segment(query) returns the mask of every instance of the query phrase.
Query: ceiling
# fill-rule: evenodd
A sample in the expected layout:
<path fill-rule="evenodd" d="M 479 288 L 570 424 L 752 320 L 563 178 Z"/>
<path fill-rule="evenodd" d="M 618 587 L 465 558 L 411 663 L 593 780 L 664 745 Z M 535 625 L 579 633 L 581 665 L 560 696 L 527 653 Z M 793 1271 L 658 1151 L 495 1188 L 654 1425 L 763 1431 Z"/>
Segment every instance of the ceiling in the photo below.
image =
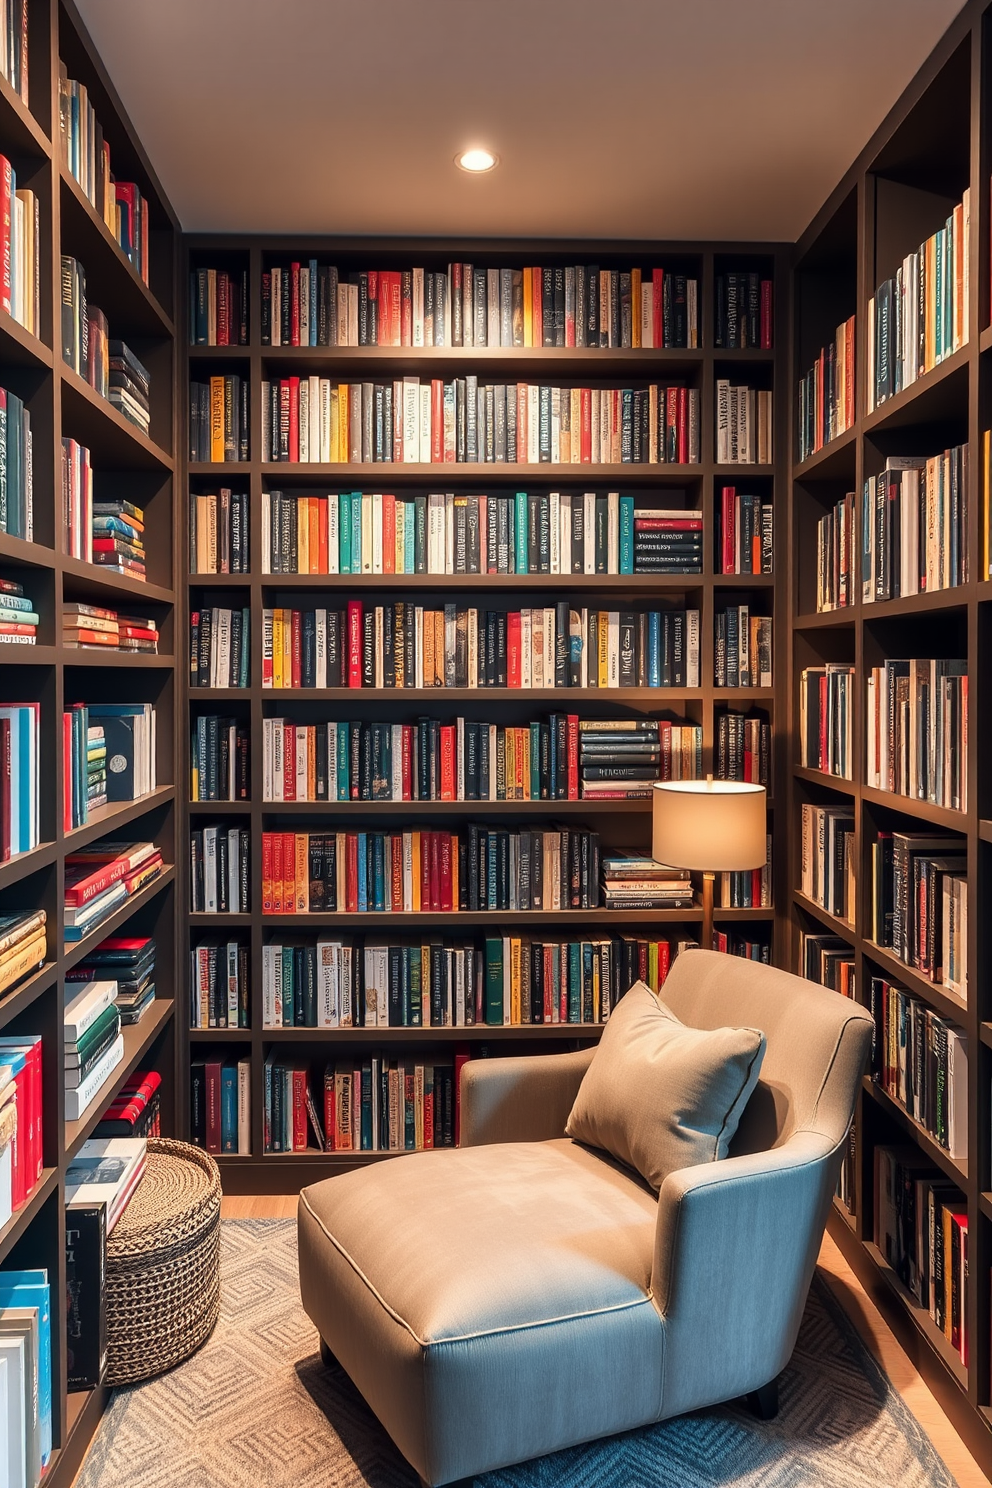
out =
<path fill-rule="evenodd" d="M 959 0 L 511 0 L 128 0 L 76 0 L 82 16 L 186 231 L 576 236 L 793 240 L 799 235 L 963 5 Z M 486 144 L 502 158 L 493 174 L 474 178 L 454 168 L 454 155 L 472 144 Z"/>

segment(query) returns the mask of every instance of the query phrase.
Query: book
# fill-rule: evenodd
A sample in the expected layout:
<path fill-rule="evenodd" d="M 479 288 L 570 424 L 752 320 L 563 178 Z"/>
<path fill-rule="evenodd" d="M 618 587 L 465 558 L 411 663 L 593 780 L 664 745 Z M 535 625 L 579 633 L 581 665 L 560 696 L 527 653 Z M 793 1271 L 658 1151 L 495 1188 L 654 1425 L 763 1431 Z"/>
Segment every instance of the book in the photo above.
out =
<path fill-rule="evenodd" d="M 191 722 L 190 757 L 190 800 L 194 802 L 222 800 L 248 801 L 250 792 L 250 733 L 247 725 L 233 718 L 209 714 L 198 714 Z"/>
<path fill-rule="evenodd" d="M 774 312 L 773 280 L 759 271 L 741 269 L 717 274 L 715 280 L 714 345 L 721 349 L 771 349 L 773 342 Z"/>
<path fill-rule="evenodd" d="M 248 573 L 250 569 L 249 522 L 249 498 L 246 492 L 223 487 L 213 492 L 191 492 L 189 500 L 189 573 L 194 574 Z"/>
<path fill-rule="evenodd" d="M 209 382 L 191 381 L 189 385 L 189 439 L 188 458 L 190 462 L 209 463 L 246 462 L 249 458 L 249 386 L 247 380 L 233 373 L 210 377 Z"/>
<path fill-rule="evenodd" d="M 110 1235 L 141 1180 L 145 1169 L 147 1142 L 143 1137 L 102 1137 L 88 1139 L 72 1157 L 66 1172 L 66 1203 L 86 1206 L 103 1203 L 107 1209 L 106 1234 Z"/>
<path fill-rule="evenodd" d="M 849 779 L 853 778 L 854 754 L 853 735 L 855 667 L 844 663 L 828 663 L 821 667 L 806 667 L 800 672 L 799 699 L 799 722 L 800 760 L 803 767 Z"/>
<path fill-rule="evenodd" d="M 250 611 L 247 606 L 239 608 L 205 608 L 190 612 L 190 687 L 245 688 L 249 685 L 250 669 Z"/>
<path fill-rule="evenodd" d="M 718 377 L 716 381 L 716 458 L 718 464 L 770 464 L 773 458 L 772 410 L 772 392 L 732 383 L 729 378 Z"/>
<path fill-rule="evenodd" d="M 248 269 L 221 269 L 213 267 L 191 268 L 189 279 L 189 345 L 231 346 L 248 344 L 249 301 Z"/>

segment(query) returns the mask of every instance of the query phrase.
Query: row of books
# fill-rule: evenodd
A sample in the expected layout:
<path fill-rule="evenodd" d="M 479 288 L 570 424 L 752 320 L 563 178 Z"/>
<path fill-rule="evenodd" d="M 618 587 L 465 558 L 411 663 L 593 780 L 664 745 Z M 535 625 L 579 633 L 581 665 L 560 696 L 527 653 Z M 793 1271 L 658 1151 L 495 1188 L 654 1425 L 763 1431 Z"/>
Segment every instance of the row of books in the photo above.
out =
<path fill-rule="evenodd" d="M 871 844 L 870 912 L 872 939 L 921 975 L 967 1002 L 967 857 L 964 841 L 946 834 L 928 834 L 920 832 L 879 832 Z"/>
<path fill-rule="evenodd" d="M 718 610 L 714 617 L 714 685 L 719 688 L 768 688 L 772 686 L 773 663 L 772 650 L 772 617 L 752 613 L 749 604 L 740 604 Z"/>
<path fill-rule="evenodd" d="M 111 169 L 110 145 L 97 118 L 85 84 L 69 78 L 65 63 L 59 60 L 59 120 L 62 161 L 106 225 L 135 271 L 147 286 L 149 282 L 149 252 L 150 248 L 149 205 L 136 183 L 116 181 Z"/>
<path fill-rule="evenodd" d="M 87 823 L 90 811 L 112 802 L 132 801 L 156 789 L 156 710 L 153 704 L 95 704 L 75 703 L 63 713 L 63 831 L 68 832 Z"/>
<path fill-rule="evenodd" d="M 191 492 L 189 500 L 189 570 L 191 574 L 250 573 L 249 497 L 247 492 L 223 487 L 216 492 L 209 493 Z"/>
<path fill-rule="evenodd" d="M 0 0 L 0 71 L 26 106 L 29 102 L 28 29 L 28 0 Z"/>
<path fill-rule="evenodd" d="M 813 366 L 800 380 L 798 391 L 798 458 L 803 461 L 853 426 L 856 417 L 855 400 L 855 319 L 853 315 L 836 328 L 834 340 L 821 350 Z"/>
<path fill-rule="evenodd" d="M 771 753 L 772 735 L 771 726 L 766 717 L 760 714 L 745 715 L 732 711 L 721 711 L 716 716 L 716 741 L 714 757 L 716 779 L 756 783 L 771 787 Z M 698 778 L 702 775 L 701 757 L 695 774 L 683 774 L 681 778 Z"/>
<path fill-rule="evenodd" d="M 526 829 L 471 823 L 454 832 L 418 828 L 397 831 L 303 832 L 262 832 L 262 914 L 358 913 L 379 912 L 409 913 L 591 909 L 600 905 L 599 836 L 585 827 L 553 826 Z"/>
<path fill-rule="evenodd" d="M 40 841 L 40 756 L 41 704 L 37 702 L 0 704 L 0 860 L 5 861 L 13 856 L 36 848 Z"/>
<path fill-rule="evenodd" d="M 194 1144 L 215 1155 L 251 1155 L 251 1059 L 243 1058 L 235 1063 L 218 1059 L 193 1060 L 190 1067 L 190 1138 Z"/>
<path fill-rule="evenodd" d="M 17 1488 L 37 1488 L 47 1471 L 53 1448 L 53 1370 L 51 1292 L 48 1268 L 23 1270 L 0 1268 L 0 1405 L 4 1406 L 4 1433 L 0 1440 L 0 1462 L 5 1481 Z"/>
<path fill-rule="evenodd" d="M 30 412 L 22 399 L 8 389 L 0 388 L 0 532 L 29 541 L 34 541 L 33 508 L 33 450 Z"/>
<path fill-rule="evenodd" d="M 850 942 L 836 935 L 802 930 L 800 934 L 799 959 L 799 975 L 848 997 L 854 997 L 856 993 L 856 967 L 853 950 Z"/>
<path fill-rule="evenodd" d="M 62 437 L 62 514 L 66 553 L 114 572 L 144 581 L 147 576 L 144 540 L 144 509 L 123 498 L 94 501 L 93 471 L 89 449 L 70 438 Z"/>
<path fill-rule="evenodd" d="M 765 865 L 754 870 L 724 871 L 720 872 L 719 903 L 722 908 L 769 908 L 773 905 L 772 886 L 772 837 L 768 833 Z"/>
<path fill-rule="evenodd" d="M 967 443 L 933 456 L 889 456 L 881 473 L 865 480 L 862 514 L 861 561 L 862 600 L 865 604 L 959 586 L 968 581 L 968 505 L 969 455 Z"/>
<path fill-rule="evenodd" d="M 271 490 L 262 494 L 263 573 L 361 574 L 551 574 L 624 575 L 662 571 L 702 572 L 702 512 L 681 506 L 666 509 L 635 505 L 635 497 L 614 492 L 517 492 L 513 495 L 437 493 L 412 496 L 354 492 L 315 497 Z M 669 499 L 683 493 L 667 492 Z"/>
<path fill-rule="evenodd" d="M 717 571 L 723 574 L 772 574 L 773 568 L 774 510 L 771 502 L 758 495 L 738 492 L 736 487 L 723 485 L 719 493 L 717 539 Z"/>
<path fill-rule="evenodd" d="M 63 935 L 66 942 L 77 942 L 96 929 L 120 907 L 161 874 L 164 866 L 161 852 L 153 843 L 104 840 L 72 852 L 66 857 L 66 874 Z"/>
<path fill-rule="evenodd" d="M 63 254 L 61 262 L 61 343 L 63 360 L 100 396 L 107 400 L 125 418 L 147 436 L 150 428 L 150 374 L 125 341 L 110 337 L 106 317 L 102 311 L 87 301 L 85 273 L 78 260 Z"/>
<path fill-rule="evenodd" d="M 962 1192 L 913 1145 L 877 1145 L 874 1150 L 874 1242 L 888 1264 L 938 1328 L 966 1367 L 970 1356 L 968 1328 L 969 1291 L 967 1202 Z"/>
<path fill-rule="evenodd" d="M 657 991 L 664 983 L 673 957 L 690 942 L 614 936 L 584 940 L 565 940 L 507 933 L 476 941 L 435 939 L 381 943 L 352 938 L 281 941 L 263 946 L 262 1026 L 269 1030 L 281 1028 L 518 1026 L 534 1024 L 586 1024 L 603 1022 L 624 992 L 640 977 Z"/>
<path fill-rule="evenodd" d="M 853 729 L 855 674 L 854 666 L 844 663 L 828 663 L 823 666 L 803 668 L 800 675 L 799 701 L 800 713 L 799 725 L 801 766 L 817 770 L 847 779 L 852 779 L 854 762 Z"/>
<path fill-rule="evenodd" d="M 47 952 L 46 911 L 37 910 L 29 913 L 19 912 L 0 916 L 0 993 L 4 993 L 38 969 L 45 961 Z"/>
<path fill-rule="evenodd" d="M 190 836 L 190 912 L 195 913 L 251 913 L 250 854 L 250 834 L 248 828 L 226 825 L 209 825 L 192 830 Z"/>
<path fill-rule="evenodd" d="M 209 382 L 191 381 L 189 385 L 189 461 L 202 463 L 247 462 L 249 458 L 249 380 L 236 374 L 222 374 L 210 377 Z"/>
<path fill-rule="evenodd" d="M 821 613 L 851 606 L 855 601 L 860 536 L 858 531 L 856 497 L 855 492 L 849 492 L 817 521 L 816 611 Z"/>
<path fill-rule="evenodd" d="M 42 1036 L 38 1034 L 5 1034 L 0 1037 L 0 1111 L 13 1107 L 13 1119 L 6 1115 L 3 1125 L 11 1134 L 4 1166 L 10 1171 L 10 1212 L 17 1212 L 35 1190 L 43 1175 L 43 1121 L 44 1097 Z"/>
<path fill-rule="evenodd" d="M 716 378 L 716 459 L 718 464 L 769 464 L 773 461 L 772 418 L 773 396 L 771 391 L 734 384 L 727 378 Z"/>
<path fill-rule="evenodd" d="M 66 1004 L 64 1012 L 64 1077 L 67 1120 L 79 1120 L 97 1096 L 105 1082 L 124 1058 L 124 1043 L 120 1011 L 116 1008 L 117 985 L 112 979 L 85 983 Z"/>
<path fill-rule="evenodd" d="M 192 269 L 189 278 L 189 345 L 247 345 L 249 341 L 249 285 L 247 268 L 234 272 L 213 268 Z"/>
<path fill-rule="evenodd" d="M 190 617 L 190 687 L 248 688 L 250 673 L 250 612 L 248 607 L 231 608 L 222 607 L 206 607 L 192 611 Z"/>
<path fill-rule="evenodd" d="M 802 804 L 801 819 L 801 888 L 804 895 L 825 910 L 854 926 L 856 919 L 857 865 L 855 861 L 855 836 L 854 815 L 849 807 L 822 807 L 807 802 Z"/>
<path fill-rule="evenodd" d="M 316 375 L 261 382 L 262 461 L 300 463 L 510 463 L 545 464 L 699 463 L 699 390 L 681 385 L 651 385 L 644 387 L 566 387 L 520 383 L 484 383 L 474 374 L 448 382 L 411 375 L 389 382 L 338 383 Z M 734 397 L 741 421 L 740 454 L 727 455 L 727 459 L 748 459 L 747 399 Z M 211 425 L 211 459 L 218 460 L 218 433 Z M 766 417 L 770 442 L 770 400 Z"/>
<path fill-rule="evenodd" d="M 0 307 L 35 336 L 41 338 L 40 257 L 40 200 L 36 193 L 25 188 L 18 189 L 15 169 L 5 156 L 0 155 Z"/>
<path fill-rule="evenodd" d="M 367 605 L 355 599 L 343 610 L 262 609 L 262 687 L 276 689 L 338 687 L 361 688 L 601 688 L 699 686 L 699 610 L 691 609 L 625 611 L 570 608 L 568 601 L 540 608 L 485 610 L 451 604 L 435 610 L 399 601 L 386 605 Z M 716 685 L 750 685 L 741 679 L 752 674 L 751 660 L 733 670 L 739 652 L 744 657 L 752 630 L 762 643 L 761 657 L 754 665 L 755 676 L 769 674 L 770 685 L 771 620 L 761 617 L 758 628 L 751 626 L 746 606 L 735 610 L 732 630 L 734 657 L 726 664 L 727 680 Z M 201 656 L 196 676 L 206 675 Z"/>
<path fill-rule="evenodd" d="M 82 603 L 67 603 L 63 605 L 62 626 L 62 644 L 67 647 L 92 648 L 149 654 L 158 654 L 158 623 L 149 617 L 122 614 L 114 609 Z"/>
<path fill-rule="evenodd" d="M 452 262 L 443 273 L 418 267 L 405 270 L 368 270 L 341 276 L 337 268 L 312 259 L 268 267 L 262 273 L 261 344 L 292 346 L 695 348 L 698 344 L 698 280 L 662 269 L 603 269 L 596 265 L 488 267 Z"/>
<path fill-rule="evenodd" d="M 968 1040 L 963 1030 L 938 1015 L 920 999 L 882 976 L 870 977 L 870 1005 L 875 1024 L 873 1076 L 882 1089 L 928 1131 L 954 1160 L 968 1160 L 967 1108 L 968 1076 Z"/>
<path fill-rule="evenodd" d="M 108 937 L 91 951 L 85 959 L 66 972 L 66 985 L 110 982 L 116 987 L 115 1004 L 125 1026 L 138 1023 L 155 998 L 155 979 L 156 941 L 150 936 Z M 122 1127 L 118 1135 L 129 1135 Z"/>
<path fill-rule="evenodd" d="M 247 725 L 233 718 L 200 714 L 192 722 L 190 752 L 190 801 L 195 802 L 230 800 L 248 801 L 250 797 L 250 732 Z"/>
<path fill-rule="evenodd" d="M 190 949 L 189 1017 L 191 1030 L 250 1027 L 250 947 L 236 940 L 224 942 L 199 942 Z"/>
<path fill-rule="evenodd" d="M 962 347 L 968 340 L 970 187 L 941 228 L 902 261 L 894 277 L 880 284 L 868 304 L 867 385 L 867 409 L 868 413 L 905 388 Z"/>
<path fill-rule="evenodd" d="M 454 1065 L 392 1060 L 376 1055 L 357 1066 L 329 1065 L 323 1075 L 323 1109 L 322 1118 L 310 1090 L 308 1065 L 287 1065 L 271 1054 L 264 1065 L 263 1143 L 265 1152 L 305 1151 L 311 1147 L 310 1132 L 317 1150 L 411 1151 L 456 1146 L 456 1075 Z"/>
<path fill-rule="evenodd" d="M 867 748 L 866 781 L 869 786 L 959 811 L 967 811 L 968 676 L 966 660 L 889 660 L 871 669 L 867 679 L 866 736 Z"/>
<path fill-rule="evenodd" d="M 773 281 L 754 271 L 730 271 L 715 276 L 715 306 L 714 345 L 721 349 L 771 349 L 773 344 L 774 322 Z"/>

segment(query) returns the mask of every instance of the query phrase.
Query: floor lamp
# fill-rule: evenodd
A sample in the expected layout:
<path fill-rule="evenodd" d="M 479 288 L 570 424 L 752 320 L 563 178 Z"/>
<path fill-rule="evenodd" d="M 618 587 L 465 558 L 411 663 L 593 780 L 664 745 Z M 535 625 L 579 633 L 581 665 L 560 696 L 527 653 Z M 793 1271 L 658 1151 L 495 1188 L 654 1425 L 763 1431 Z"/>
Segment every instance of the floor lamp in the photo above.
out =
<path fill-rule="evenodd" d="M 753 870 L 764 866 L 767 858 L 766 790 L 762 785 L 718 780 L 709 775 L 705 780 L 656 782 L 652 795 L 652 856 L 657 862 L 702 873 L 702 898 L 703 920 L 700 944 L 706 949 L 712 949 L 713 929 L 713 891 L 716 872 Z"/>

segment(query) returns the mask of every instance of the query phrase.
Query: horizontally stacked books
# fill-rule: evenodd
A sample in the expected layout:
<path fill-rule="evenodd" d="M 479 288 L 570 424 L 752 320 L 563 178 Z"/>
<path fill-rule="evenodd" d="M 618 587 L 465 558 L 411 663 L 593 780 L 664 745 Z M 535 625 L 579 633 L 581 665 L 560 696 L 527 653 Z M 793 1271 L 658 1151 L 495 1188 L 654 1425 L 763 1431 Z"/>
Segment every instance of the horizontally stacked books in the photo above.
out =
<path fill-rule="evenodd" d="M 579 739 L 578 771 L 582 799 L 650 799 L 653 782 L 663 779 L 696 779 L 702 772 L 702 727 L 686 722 L 634 718 L 618 720 L 581 720 L 578 725 Z"/>
<path fill-rule="evenodd" d="M 0 917 L 0 992 L 4 992 L 40 967 L 44 963 L 46 955 L 46 924 L 47 916 L 45 910 L 38 910 L 27 914 L 21 913 Z"/>
<path fill-rule="evenodd" d="M 40 620 L 33 601 L 24 597 L 23 586 L 18 582 L 7 579 L 0 579 L 0 643 L 35 645 L 37 640 L 37 630 Z"/>
<path fill-rule="evenodd" d="M 155 983 L 154 979 L 156 944 L 153 937 L 110 937 L 99 944 L 84 961 L 66 973 L 66 985 L 114 980 L 117 988 L 116 1005 L 123 1025 L 137 1024 L 155 999 Z"/>
<path fill-rule="evenodd" d="M 64 937 L 66 941 L 78 941 L 97 928 L 124 903 L 161 874 L 163 867 L 161 851 L 151 842 L 133 843 L 118 841 L 104 841 L 77 850 L 67 856 L 64 913 Z"/>
<path fill-rule="evenodd" d="M 109 401 L 126 419 L 148 436 L 150 425 L 150 374 L 123 340 L 111 340 L 109 344 Z"/>
<path fill-rule="evenodd" d="M 92 503 L 92 561 L 108 570 L 142 580 L 147 578 L 144 540 L 144 510 L 129 501 L 120 499 Z"/>
<path fill-rule="evenodd" d="M 158 634 L 156 621 L 146 617 L 121 614 L 115 610 L 82 603 L 70 603 L 63 606 L 63 645 L 70 647 L 86 647 L 152 654 L 157 654 Z"/>
<path fill-rule="evenodd" d="M 66 1120 L 79 1120 L 113 1071 L 125 1057 L 120 1013 L 116 1006 L 117 988 L 116 981 L 86 982 L 66 1006 L 64 1017 L 64 1065 Z"/>
<path fill-rule="evenodd" d="M 618 910 L 651 910 L 692 908 L 694 903 L 690 872 L 660 863 L 645 854 L 631 851 L 602 858 L 602 882 L 603 902 L 607 908 Z"/>

